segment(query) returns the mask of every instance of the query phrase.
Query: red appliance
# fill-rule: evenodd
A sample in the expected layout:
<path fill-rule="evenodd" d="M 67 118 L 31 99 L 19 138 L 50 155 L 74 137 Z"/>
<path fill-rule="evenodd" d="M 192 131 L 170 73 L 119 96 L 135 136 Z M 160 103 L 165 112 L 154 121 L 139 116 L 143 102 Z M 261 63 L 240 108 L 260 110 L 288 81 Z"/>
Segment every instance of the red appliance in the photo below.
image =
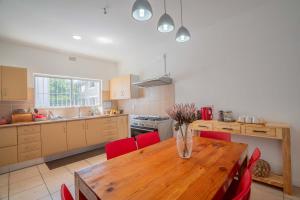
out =
<path fill-rule="evenodd" d="M 213 118 L 212 107 L 202 107 L 201 110 L 201 119 L 204 120 L 212 120 Z"/>

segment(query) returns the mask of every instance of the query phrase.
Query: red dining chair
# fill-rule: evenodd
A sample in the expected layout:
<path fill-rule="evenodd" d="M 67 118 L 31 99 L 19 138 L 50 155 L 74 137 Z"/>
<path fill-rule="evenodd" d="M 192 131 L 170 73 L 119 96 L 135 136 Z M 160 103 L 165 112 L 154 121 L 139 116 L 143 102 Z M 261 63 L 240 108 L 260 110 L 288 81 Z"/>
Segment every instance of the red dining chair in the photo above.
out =
<path fill-rule="evenodd" d="M 117 140 L 106 144 L 105 147 L 106 154 L 107 158 L 107 160 L 112 159 L 112 158 L 120 156 L 133 151 L 137 150 L 137 147 L 134 138 L 127 138 L 123 139 Z"/>
<path fill-rule="evenodd" d="M 250 170 L 251 173 L 257 161 L 260 159 L 261 155 L 261 150 L 260 152 L 259 148 L 255 148 L 255 149 L 252 154 L 249 160 L 247 168 Z"/>
<path fill-rule="evenodd" d="M 249 169 L 246 169 L 237 188 L 236 192 L 232 200 L 249 200 L 250 198 L 251 188 L 252 178 L 251 173 Z"/>
<path fill-rule="evenodd" d="M 214 139 L 226 141 L 231 142 L 231 135 L 229 133 L 216 131 L 200 131 L 200 137 L 202 137 Z"/>
<path fill-rule="evenodd" d="M 73 200 L 73 198 L 69 190 L 65 184 L 62 184 L 61 187 L 61 200 Z"/>
<path fill-rule="evenodd" d="M 152 132 L 150 132 L 142 134 L 136 136 L 136 140 L 138 148 L 139 149 L 155 144 L 160 142 L 160 140 L 159 133 L 156 131 Z"/>
<path fill-rule="evenodd" d="M 65 184 L 62 184 L 61 187 L 61 192 L 60 190 L 61 196 L 61 200 L 74 200 L 68 188 Z M 81 193 L 79 193 L 79 200 L 87 200 L 85 196 Z"/>

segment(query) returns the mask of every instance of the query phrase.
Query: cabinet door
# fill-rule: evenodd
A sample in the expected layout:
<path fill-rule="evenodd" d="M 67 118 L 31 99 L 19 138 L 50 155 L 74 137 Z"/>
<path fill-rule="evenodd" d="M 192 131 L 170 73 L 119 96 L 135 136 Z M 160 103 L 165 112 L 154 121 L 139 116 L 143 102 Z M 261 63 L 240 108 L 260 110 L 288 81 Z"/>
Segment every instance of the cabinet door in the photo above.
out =
<path fill-rule="evenodd" d="M 2 84 L 1 83 L 2 91 L 2 100 L 26 100 L 27 98 L 27 69 L 23 68 L 7 67 L 2 66 L 1 74 L 1 78 Z"/>
<path fill-rule="evenodd" d="M 0 166 L 2 166 L 15 163 L 17 162 L 17 146 L 10 146 L 12 147 L 8 147 L 0 148 Z"/>
<path fill-rule="evenodd" d="M 92 119 L 90 120 L 86 120 L 86 137 L 87 145 L 91 145 L 100 144 L 104 142 L 105 140 L 103 133 L 103 124 L 101 119 Z"/>
<path fill-rule="evenodd" d="M 81 120 L 79 121 L 75 121 L 67 122 L 67 140 L 68 150 L 76 149 L 82 147 L 86 146 L 86 142 L 85 125 L 85 120 Z"/>
<path fill-rule="evenodd" d="M 17 145 L 17 131 L 16 127 L 11 127 L 7 128 L 1 128 L 0 131 L 0 147 L 4 147 Z"/>
<path fill-rule="evenodd" d="M 42 156 L 47 156 L 67 151 L 67 141 L 66 126 L 66 122 L 59 122 L 61 123 L 42 124 L 41 127 L 42 150 Z"/>
<path fill-rule="evenodd" d="M 118 118 L 118 136 L 120 139 L 123 138 L 127 138 L 128 136 L 128 128 L 129 130 L 128 117 L 126 116 L 121 116 L 119 117 Z"/>
<path fill-rule="evenodd" d="M 118 99 L 130 99 L 131 97 L 131 75 L 127 75 L 125 76 L 117 77 L 110 80 L 110 98 L 113 99 L 117 100 Z"/>

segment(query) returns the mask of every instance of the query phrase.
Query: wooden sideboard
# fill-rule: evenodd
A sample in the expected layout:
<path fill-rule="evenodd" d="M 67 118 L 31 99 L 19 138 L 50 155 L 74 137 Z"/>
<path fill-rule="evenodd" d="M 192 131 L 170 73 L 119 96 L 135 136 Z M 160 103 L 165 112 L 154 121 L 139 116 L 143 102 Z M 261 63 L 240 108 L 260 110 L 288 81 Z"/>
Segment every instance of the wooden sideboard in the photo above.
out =
<path fill-rule="evenodd" d="M 285 124 L 281 123 L 252 124 L 241 123 L 235 122 L 223 122 L 211 120 L 210 121 L 198 120 L 191 123 L 191 129 L 194 131 L 200 131 L 209 130 L 226 132 L 234 134 L 252 137 L 256 137 L 267 138 L 281 141 L 282 147 L 282 153 L 283 171 L 282 175 L 276 174 L 272 172 L 270 176 L 266 178 L 257 177 L 253 177 L 254 180 L 278 187 L 283 188 L 284 193 L 292 195 L 292 185 L 291 160 L 291 151 L 290 130 L 289 126 Z"/>

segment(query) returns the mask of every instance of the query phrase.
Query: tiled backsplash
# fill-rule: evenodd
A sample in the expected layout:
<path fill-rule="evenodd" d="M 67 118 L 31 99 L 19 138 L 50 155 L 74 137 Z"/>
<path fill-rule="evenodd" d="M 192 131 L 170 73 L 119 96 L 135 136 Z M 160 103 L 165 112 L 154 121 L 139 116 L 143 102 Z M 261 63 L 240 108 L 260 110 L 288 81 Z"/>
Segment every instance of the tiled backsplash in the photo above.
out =
<path fill-rule="evenodd" d="M 175 103 L 175 89 L 173 84 L 171 85 L 166 85 L 154 87 L 145 88 L 141 88 L 140 91 L 140 98 L 135 99 L 123 100 L 119 100 L 118 103 L 118 108 L 124 110 L 124 112 L 129 114 L 146 115 L 158 115 L 165 116 L 167 115 L 166 110 L 168 108 Z"/>
<path fill-rule="evenodd" d="M 4 117 L 5 118 L 10 118 L 12 112 L 16 109 L 25 109 L 26 111 L 29 109 L 33 110 L 34 106 L 34 89 L 29 87 L 28 92 L 28 100 L 24 101 L 0 101 L 0 118 Z M 72 117 L 77 116 L 79 115 L 79 108 L 74 107 L 72 108 L 59 108 L 43 109 L 39 109 L 39 113 L 47 115 L 49 110 L 55 115 L 65 117 Z M 82 115 L 86 115 L 90 114 L 92 108 L 88 107 L 80 107 L 80 112 Z M 113 102 L 109 105 L 113 108 L 117 108 L 116 102 Z M 104 109 L 110 109 L 110 108 L 106 106 L 106 108 L 104 105 Z"/>

